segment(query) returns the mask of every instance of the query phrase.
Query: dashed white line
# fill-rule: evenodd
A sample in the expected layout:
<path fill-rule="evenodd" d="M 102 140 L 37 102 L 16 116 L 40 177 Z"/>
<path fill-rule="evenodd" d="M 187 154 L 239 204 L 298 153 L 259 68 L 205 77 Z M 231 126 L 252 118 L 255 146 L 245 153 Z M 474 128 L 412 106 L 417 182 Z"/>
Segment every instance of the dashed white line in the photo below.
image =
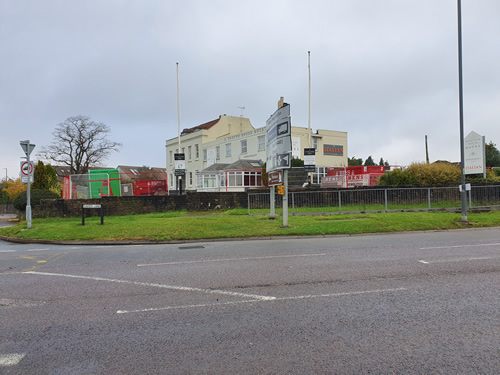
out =
<path fill-rule="evenodd" d="M 462 245 L 444 246 L 430 247 L 420 248 L 420 250 L 426 250 L 441 249 L 456 248 L 473 247 L 492 246 L 500 246 L 500 243 L 494 243 L 490 244 L 480 244 Z"/>
<path fill-rule="evenodd" d="M 196 292 L 210 294 L 226 295 L 235 297 L 252 298 L 256 300 L 262 300 L 262 301 L 275 299 L 276 297 L 241 293 L 212 289 L 207 289 L 192 287 L 177 286 L 161 284 L 142 282 L 123 280 L 98 277 L 63 274 L 32 271 L 28 271 L 24 274 L 34 274 L 38 275 L 62 277 L 100 281 L 112 282 L 116 283 L 129 284 L 140 286 L 162 288 L 179 291 Z"/>
<path fill-rule="evenodd" d="M 48 251 L 52 249 L 49 248 L 41 248 L 37 249 L 31 249 L 27 251 L 29 252 L 44 251 Z"/>
<path fill-rule="evenodd" d="M 7 253 L 16 252 L 16 250 L 0 250 L 0 253 Z"/>
<path fill-rule="evenodd" d="M 284 258 L 303 257 L 326 256 L 325 252 L 320 254 L 310 254 L 288 255 L 266 256 L 256 257 L 234 258 L 227 258 L 207 260 L 188 261 L 176 262 L 155 263 L 147 264 L 139 264 L 136 266 L 141 267 L 152 266 L 169 265 L 192 264 L 201 263 L 224 262 L 230 261 L 251 260 L 273 259 L 278 258 Z"/>
<path fill-rule="evenodd" d="M 131 310 L 119 310 L 115 313 L 120 314 L 135 313 L 160 311 L 180 309 L 187 309 L 200 308 L 215 307 L 231 305 L 243 304 L 261 302 L 274 302 L 296 300 L 318 298 L 326 298 L 347 296 L 367 294 L 378 293 L 384 293 L 408 290 L 405 288 L 395 288 L 393 289 L 383 289 L 360 291 L 337 293 L 314 295 L 309 295 L 285 297 L 277 297 L 271 300 L 248 300 L 225 302 L 218 303 L 200 304 L 190 305 L 168 306 L 162 307 Z"/>
<path fill-rule="evenodd" d="M 0 367 L 8 367 L 17 365 L 22 359 L 27 354 L 23 353 L 14 353 L 10 354 L 0 354 Z"/>
<path fill-rule="evenodd" d="M 463 262 L 467 261 L 482 260 L 489 260 L 496 259 L 500 258 L 500 256 L 486 256 L 482 257 L 474 257 L 454 258 L 445 259 L 429 260 L 417 260 L 421 263 L 425 264 L 442 263 Z"/>

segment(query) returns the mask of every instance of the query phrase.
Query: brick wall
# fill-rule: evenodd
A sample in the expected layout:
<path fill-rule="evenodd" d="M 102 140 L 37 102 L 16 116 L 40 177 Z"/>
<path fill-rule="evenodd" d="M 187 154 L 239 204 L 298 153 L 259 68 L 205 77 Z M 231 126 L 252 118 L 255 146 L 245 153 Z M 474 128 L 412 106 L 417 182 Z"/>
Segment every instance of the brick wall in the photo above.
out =
<path fill-rule="evenodd" d="M 186 209 L 189 211 L 204 211 L 221 209 L 242 208 L 246 208 L 248 200 L 246 192 L 222 193 L 207 193 L 189 192 L 185 195 L 179 196 L 146 196 L 102 197 L 101 199 L 67 200 L 60 199 L 56 200 L 43 200 L 40 205 L 32 208 L 32 218 L 53 217 L 81 217 L 82 204 L 102 204 L 104 216 L 111 216 L 150 213 L 155 212 L 176 211 Z"/>

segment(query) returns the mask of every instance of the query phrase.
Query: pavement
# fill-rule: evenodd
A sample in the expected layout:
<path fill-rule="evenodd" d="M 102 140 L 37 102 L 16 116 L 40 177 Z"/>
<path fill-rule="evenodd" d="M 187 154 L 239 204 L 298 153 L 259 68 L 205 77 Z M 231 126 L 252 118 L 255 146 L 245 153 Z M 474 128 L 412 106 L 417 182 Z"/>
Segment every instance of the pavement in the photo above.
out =
<path fill-rule="evenodd" d="M 17 218 L 16 214 L 0 214 L 0 227 L 11 226 L 16 224 L 17 222 Z"/>

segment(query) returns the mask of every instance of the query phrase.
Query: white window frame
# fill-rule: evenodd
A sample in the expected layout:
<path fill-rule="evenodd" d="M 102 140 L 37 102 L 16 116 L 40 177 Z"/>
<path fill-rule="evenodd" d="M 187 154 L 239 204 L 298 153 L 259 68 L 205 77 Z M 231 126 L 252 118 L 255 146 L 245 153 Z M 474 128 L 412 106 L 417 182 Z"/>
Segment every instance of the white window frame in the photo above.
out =
<path fill-rule="evenodd" d="M 263 136 L 258 136 L 258 151 L 264 151 L 266 146 L 265 137 L 265 135 L 261 135 Z"/>

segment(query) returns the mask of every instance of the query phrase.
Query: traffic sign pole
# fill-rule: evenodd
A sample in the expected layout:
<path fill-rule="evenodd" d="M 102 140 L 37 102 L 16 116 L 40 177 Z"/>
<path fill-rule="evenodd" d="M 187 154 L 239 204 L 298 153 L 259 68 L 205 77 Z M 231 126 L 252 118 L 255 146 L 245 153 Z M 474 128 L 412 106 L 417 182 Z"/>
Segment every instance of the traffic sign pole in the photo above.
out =
<path fill-rule="evenodd" d="M 283 199 L 283 228 L 288 228 L 288 169 L 285 169 L 283 175 L 284 185 L 285 189 Z"/>
<path fill-rule="evenodd" d="M 31 179 L 30 166 L 31 164 L 30 159 L 30 155 L 36 145 L 30 143 L 29 139 L 25 141 L 20 141 L 21 146 L 26 155 L 28 167 L 28 172 L 27 195 L 26 216 L 27 224 L 27 228 L 31 230 L 32 224 L 32 214 L 31 210 L 30 191 Z"/>

